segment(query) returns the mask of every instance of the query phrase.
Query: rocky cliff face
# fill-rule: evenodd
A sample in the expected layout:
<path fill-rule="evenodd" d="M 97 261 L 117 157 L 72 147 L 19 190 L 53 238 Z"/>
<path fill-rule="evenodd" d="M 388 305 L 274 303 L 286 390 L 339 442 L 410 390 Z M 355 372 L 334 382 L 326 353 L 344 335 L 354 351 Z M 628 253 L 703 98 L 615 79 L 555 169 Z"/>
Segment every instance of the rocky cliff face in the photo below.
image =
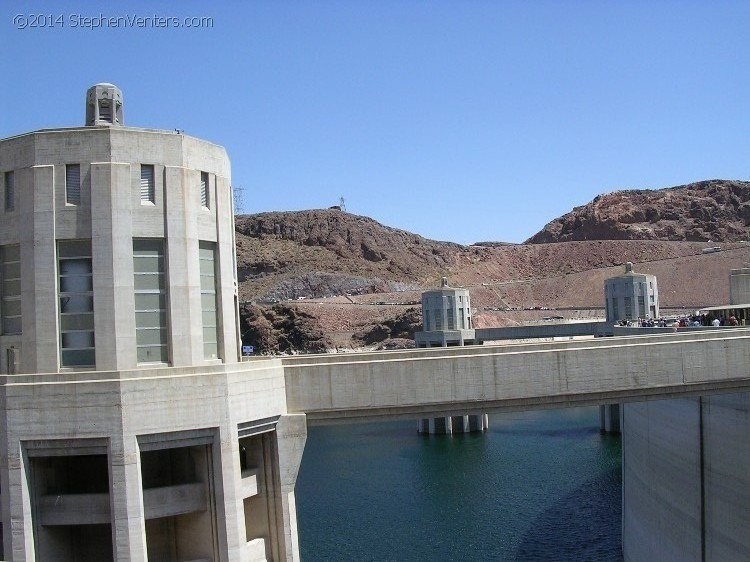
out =
<path fill-rule="evenodd" d="M 422 324 L 421 309 L 414 307 L 407 309 L 393 318 L 386 319 L 382 322 L 369 326 L 353 335 L 355 339 L 360 341 L 365 345 L 370 345 L 390 340 L 405 340 L 411 342 L 412 345 L 407 347 L 413 347 L 414 333 L 422 329 Z M 404 347 L 400 345 L 396 347 Z"/>
<path fill-rule="evenodd" d="M 260 307 L 247 304 L 240 307 L 240 315 L 243 345 L 255 345 L 264 353 L 269 353 L 273 354 L 295 352 L 314 353 L 322 353 L 331 347 L 331 343 L 313 317 L 293 305 L 279 304 L 269 307 Z"/>
<path fill-rule="evenodd" d="M 237 217 L 236 222 L 238 265 L 241 299 L 267 298 L 271 300 L 295 299 L 299 297 L 342 295 L 346 293 L 359 294 L 403 289 L 402 283 L 437 276 L 454 261 L 453 256 L 461 247 L 456 244 L 429 240 L 409 232 L 387 227 L 369 218 L 355 215 L 334 209 L 291 212 L 273 212 Z"/>
<path fill-rule="evenodd" d="M 598 196 L 588 204 L 575 208 L 570 212 L 552 221 L 526 242 L 532 244 L 552 242 L 591 240 L 669 240 L 727 242 L 747 240 L 750 229 L 750 182 L 722 180 L 711 180 L 659 190 L 636 190 L 620 191 Z"/>
<path fill-rule="evenodd" d="M 290 212 L 274 212 L 238 217 L 237 230 L 250 237 L 267 240 L 272 239 L 293 241 L 306 246 L 324 248 L 340 258 L 352 258 L 374 263 L 384 262 L 397 270 L 408 273 L 414 268 L 414 259 L 421 263 L 439 265 L 445 262 L 445 257 L 456 244 L 432 241 L 409 232 L 385 226 L 370 218 L 343 212 L 336 209 Z"/>

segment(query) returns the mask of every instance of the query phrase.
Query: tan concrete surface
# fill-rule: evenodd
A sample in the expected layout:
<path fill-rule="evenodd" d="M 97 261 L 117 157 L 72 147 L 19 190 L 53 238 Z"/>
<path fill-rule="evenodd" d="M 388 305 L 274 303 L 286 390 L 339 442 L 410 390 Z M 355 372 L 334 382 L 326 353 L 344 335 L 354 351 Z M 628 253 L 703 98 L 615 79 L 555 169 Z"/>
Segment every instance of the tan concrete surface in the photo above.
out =
<path fill-rule="evenodd" d="M 288 411 L 306 413 L 309 421 L 326 420 L 428 417 L 432 415 L 464 415 L 478 411 L 581 405 L 634 401 L 719 391 L 750 390 L 750 331 L 738 330 L 661 335 L 649 337 L 604 338 L 583 341 L 428 349 L 343 355 L 296 356 L 283 359 Z"/>
<path fill-rule="evenodd" d="M 623 537 L 624 559 L 628 562 L 646 560 L 728 562 L 750 561 L 750 439 L 750 393 L 740 393 L 625 405 L 623 436 Z"/>

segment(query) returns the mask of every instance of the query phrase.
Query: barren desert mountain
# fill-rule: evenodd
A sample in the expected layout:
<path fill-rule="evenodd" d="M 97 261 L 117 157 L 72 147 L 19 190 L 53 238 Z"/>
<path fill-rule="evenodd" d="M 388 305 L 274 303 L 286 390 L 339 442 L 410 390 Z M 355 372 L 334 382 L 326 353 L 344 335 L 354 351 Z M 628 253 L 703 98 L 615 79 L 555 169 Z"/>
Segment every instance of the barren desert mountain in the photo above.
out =
<path fill-rule="evenodd" d="M 689 311 L 704 306 L 728 302 L 728 270 L 750 265 L 750 243 L 744 242 L 750 218 L 750 182 L 715 180 L 661 190 L 618 192 L 604 195 L 550 223 L 524 245 L 486 242 L 468 246 L 431 240 L 403 230 L 387 227 L 372 219 L 334 209 L 265 213 L 237 217 L 236 225 L 239 289 L 242 305 L 243 340 L 265 352 L 307 352 L 368 346 L 406 347 L 414 331 L 420 328 L 419 296 L 423 290 L 437 286 L 442 275 L 448 277 L 452 285 L 470 288 L 476 324 L 481 327 L 544 321 L 544 317 L 587 318 L 603 315 L 603 280 L 620 273 L 625 262 L 632 261 L 637 271 L 657 275 L 662 308 Z M 721 246 L 720 252 L 703 253 L 706 247 Z"/>
<path fill-rule="evenodd" d="M 656 240 L 733 242 L 747 239 L 750 225 L 750 182 L 723 180 L 709 180 L 686 185 L 656 190 L 636 190 L 618 191 L 598 196 L 592 201 L 550 222 L 539 232 L 530 238 L 526 243 L 536 243 L 589 240 Z"/>
<path fill-rule="evenodd" d="M 238 267 L 241 300 L 265 299 L 272 301 L 314 296 L 331 296 L 336 294 L 374 292 L 402 289 L 404 284 L 416 288 L 450 266 L 456 253 L 463 249 L 457 244 L 428 240 L 416 234 L 385 226 L 367 217 L 359 216 L 334 209 L 291 212 L 273 212 L 236 217 Z"/>

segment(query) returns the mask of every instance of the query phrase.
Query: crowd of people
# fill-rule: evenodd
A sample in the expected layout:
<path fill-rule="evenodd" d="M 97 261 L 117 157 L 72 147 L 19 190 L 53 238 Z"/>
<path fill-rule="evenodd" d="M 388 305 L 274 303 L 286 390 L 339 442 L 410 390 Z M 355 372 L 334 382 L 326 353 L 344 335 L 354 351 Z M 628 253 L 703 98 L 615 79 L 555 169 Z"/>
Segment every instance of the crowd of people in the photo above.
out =
<path fill-rule="evenodd" d="M 660 318 L 656 319 L 650 318 L 640 318 L 635 321 L 621 320 L 618 324 L 622 326 L 653 327 L 686 327 L 709 326 L 717 327 L 722 326 L 737 326 L 741 324 L 733 314 L 727 317 L 720 315 L 716 316 L 712 314 L 702 314 L 700 315 L 684 316 L 677 318 Z"/>

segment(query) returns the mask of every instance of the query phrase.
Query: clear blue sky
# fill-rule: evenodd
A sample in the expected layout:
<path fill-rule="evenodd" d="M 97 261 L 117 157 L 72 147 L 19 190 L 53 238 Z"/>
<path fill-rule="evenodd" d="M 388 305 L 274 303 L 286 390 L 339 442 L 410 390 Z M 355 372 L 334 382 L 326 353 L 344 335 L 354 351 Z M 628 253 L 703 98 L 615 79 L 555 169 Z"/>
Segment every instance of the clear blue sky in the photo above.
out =
<path fill-rule="evenodd" d="M 32 2 L 5 2 L 0 9 L 0 138 L 43 127 L 82 125 L 84 118 L 84 92 L 96 82 L 114 82 L 124 91 L 126 125 L 185 130 L 189 134 L 225 145 L 233 164 L 233 184 L 244 188 L 244 212 L 325 208 L 344 197 L 349 211 L 432 238 L 467 243 L 490 240 L 522 242 L 547 222 L 602 193 L 624 188 L 658 188 L 711 178 L 749 179 L 750 169 L 750 2 L 480 1 L 404 1 L 130 2 Z M 99 16 L 211 17 L 214 26 L 200 29 L 128 28 L 73 28 L 72 23 Z M 64 27 L 21 29 L 17 14 L 63 16 Z"/>

